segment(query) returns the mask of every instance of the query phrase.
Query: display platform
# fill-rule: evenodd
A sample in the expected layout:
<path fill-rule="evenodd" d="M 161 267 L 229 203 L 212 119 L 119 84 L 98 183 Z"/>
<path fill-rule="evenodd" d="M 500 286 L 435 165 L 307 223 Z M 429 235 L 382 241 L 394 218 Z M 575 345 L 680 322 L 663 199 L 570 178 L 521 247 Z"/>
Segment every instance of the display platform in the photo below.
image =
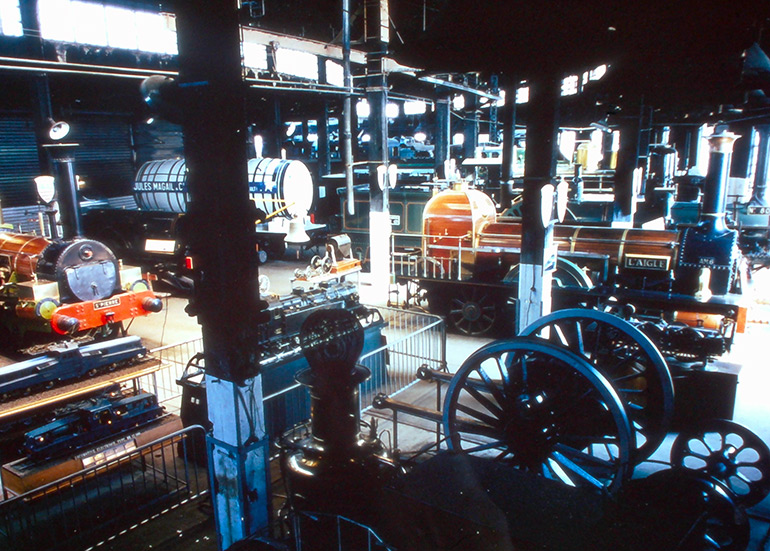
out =
<path fill-rule="evenodd" d="M 133 431 L 129 431 L 99 443 L 94 447 L 81 450 L 74 455 L 39 461 L 33 461 L 27 458 L 17 460 L 2 466 L 1 472 L 4 497 L 8 498 L 26 493 L 83 470 L 103 464 L 108 468 L 120 466 L 116 460 L 138 448 L 182 429 L 181 419 L 175 415 L 166 415 L 155 422 Z M 152 453 L 152 449 L 148 449 L 148 453 Z"/>

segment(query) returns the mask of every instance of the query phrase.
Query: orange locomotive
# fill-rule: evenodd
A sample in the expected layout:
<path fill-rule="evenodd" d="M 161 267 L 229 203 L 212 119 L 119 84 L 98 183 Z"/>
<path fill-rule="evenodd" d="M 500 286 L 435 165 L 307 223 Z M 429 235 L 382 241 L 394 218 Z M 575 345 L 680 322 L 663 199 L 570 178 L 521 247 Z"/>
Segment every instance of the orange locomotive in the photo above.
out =
<path fill-rule="evenodd" d="M 74 335 L 96 330 L 110 336 L 120 325 L 122 321 L 160 311 L 162 304 L 152 291 L 137 267 L 124 267 L 109 248 L 99 241 L 79 238 L 66 240 L 0 231 L 0 327 L 7 335 L 20 339 L 28 332 Z"/>

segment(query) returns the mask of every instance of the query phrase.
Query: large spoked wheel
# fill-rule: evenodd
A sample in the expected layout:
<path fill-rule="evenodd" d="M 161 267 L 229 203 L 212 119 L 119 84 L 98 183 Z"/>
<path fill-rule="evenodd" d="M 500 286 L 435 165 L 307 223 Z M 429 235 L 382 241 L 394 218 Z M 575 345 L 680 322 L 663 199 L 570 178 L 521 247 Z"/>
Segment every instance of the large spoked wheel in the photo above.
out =
<path fill-rule="evenodd" d="M 756 434 L 738 423 L 721 419 L 714 419 L 705 423 L 700 429 L 684 432 L 677 436 L 671 448 L 671 466 L 687 469 L 702 475 L 713 477 L 726 485 L 732 492 L 740 504 L 750 507 L 762 501 L 770 492 L 770 449 Z"/>
<path fill-rule="evenodd" d="M 563 258 L 557 258 L 555 269 L 552 275 L 552 282 L 554 287 L 577 287 L 587 289 L 593 287 L 593 283 L 588 275 L 578 266 L 574 263 Z M 517 284 L 519 279 L 520 266 L 516 265 L 511 268 L 504 278 L 504 282 L 511 285 Z"/>
<path fill-rule="evenodd" d="M 611 314 L 589 309 L 568 309 L 552 313 L 533 323 L 522 331 L 522 336 L 535 336 L 565 346 L 587 360 L 611 382 L 623 401 L 634 431 L 632 462 L 636 465 L 648 458 L 658 447 L 667 433 L 674 406 L 674 390 L 672 378 L 666 362 L 659 351 L 647 336 L 627 322 Z"/>
<path fill-rule="evenodd" d="M 621 400 L 608 381 L 586 361 L 568 350 L 536 339 L 517 338 L 492 342 L 482 347 L 467 359 L 450 382 L 444 404 L 443 427 L 451 450 L 488 458 L 574 486 L 615 492 L 629 474 L 631 428 Z"/>
<path fill-rule="evenodd" d="M 493 331 L 499 325 L 501 316 L 500 293 L 496 290 L 488 287 L 472 285 L 466 285 L 459 288 L 449 300 L 449 305 L 447 317 L 449 324 L 462 334 L 473 336 L 485 335 Z"/>

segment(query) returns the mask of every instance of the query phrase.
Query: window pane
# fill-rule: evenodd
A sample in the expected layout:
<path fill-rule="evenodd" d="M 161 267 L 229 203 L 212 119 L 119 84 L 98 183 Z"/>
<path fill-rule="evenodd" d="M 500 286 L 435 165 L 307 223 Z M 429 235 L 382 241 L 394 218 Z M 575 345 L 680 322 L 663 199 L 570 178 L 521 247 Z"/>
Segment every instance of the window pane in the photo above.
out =
<path fill-rule="evenodd" d="M 326 60 L 325 64 L 326 70 L 326 80 L 328 84 L 336 86 L 343 87 L 344 85 L 344 73 L 342 65 L 334 61 L 330 60 Z"/>
<path fill-rule="evenodd" d="M 103 5 L 87 2 L 78 2 L 76 1 L 71 3 L 72 20 L 75 26 L 74 31 L 74 38 L 76 42 L 84 44 L 103 46 L 107 46 L 107 37 L 105 25 L 105 14 Z"/>
<path fill-rule="evenodd" d="M 106 6 L 105 10 L 108 45 L 112 47 L 134 50 L 138 49 L 137 42 L 137 35 L 135 15 L 133 11 L 121 8 Z"/>
<path fill-rule="evenodd" d="M 267 51 L 265 45 L 244 41 L 242 44 L 242 49 L 244 62 L 244 66 L 247 67 L 258 70 L 267 70 Z"/>
<path fill-rule="evenodd" d="M 165 18 L 162 14 L 142 11 L 136 11 L 135 16 L 137 35 L 137 46 L 139 50 L 156 53 L 166 53 L 175 54 L 177 50 L 176 45 L 176 35 L 172 30 L 167 27 Z"/>
<path fill-rule="evenodd" d="M 287 49 L 279 48 L 276 52 L 277 71 L 283 73 L 303 78 L 314 80 L 318 80 L 318 70 L 317 57 L 310 53 Z"/>
<path fill-rule="evenodd" d="M 74 28 L 70 0 L 39 0 L 38 5 L 38 15 L 39 19 L 41 35 L 42 39 L 69 42 L 74 42 Z"/>
<path fill-rule="evenodd" d="M 18 0 L 0 0 L 0 33 L 1 33 L 7 36 L 22 36 L 23 32 L 21 22 L 21 18 Z"/>

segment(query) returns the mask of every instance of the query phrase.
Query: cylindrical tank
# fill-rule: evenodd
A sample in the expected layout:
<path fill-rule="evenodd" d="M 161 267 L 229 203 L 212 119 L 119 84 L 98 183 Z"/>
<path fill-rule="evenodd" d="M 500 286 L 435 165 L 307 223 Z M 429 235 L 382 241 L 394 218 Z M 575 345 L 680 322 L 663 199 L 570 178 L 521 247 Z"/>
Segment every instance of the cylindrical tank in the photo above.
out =
<path fill-rule="evenodd" d="M 33 279 L 35 275 L 38 261 L 43 252 L 51 243 L 48 239 L 44 237 L 6 232 L 0 233 L 0 255 L 7 257 L 9 260 L 9 268 L 11 272 L 16 274 L 17 279 L 26 280 Z"/>
<path fill-rule="evenodd" d="M 426 203 L 423 214 L 423 250 L 425 255 L 437 259 L 444 259 L 444 269 L 448 270 L 451 261 L 457 258 L 461 247 L 463 251 L 462 264 L 473 263 L 473 243 L 474 237 L 484 225 L 494 221 L 496 217 L 496 208 L 490 197 L 479 190 L 465 189 L 444 191 L 434 196 Z"/>
<path fill-rule="evenodd" d="M 289 218 L 306 216 L 312 206 L 314 193 L 312 176 L 304 163 L 296 160 L 258 158 L 248 160 L 249 193 L 257 208 L 268 214 L 281 210 L 277 215 Z M 189 195 L 187 191 L 185 160 L 149 160 L 138 170 L 134 184 L 134 193 L 137 204 L 141 209 L 181 213 L 186 212 Z"/>
<path fill-rule="evenodd" d="M 616 265 L 621 269 L 655 269 L 666 271 L 674 266 L 678 247 L 678 232 L 665 230 L 629 229 L 583 226 L 571 226 L 555 225 L 553 232 L 553 239 L 560 253 L 589 253 L 607 256 L 611 265 Z M 485 225 L 478 234 L 475 242 L 479 255 L 498 255 L 513 252 L 517 253 L 521 245 L 521 223 L 497 222 Z"/>

